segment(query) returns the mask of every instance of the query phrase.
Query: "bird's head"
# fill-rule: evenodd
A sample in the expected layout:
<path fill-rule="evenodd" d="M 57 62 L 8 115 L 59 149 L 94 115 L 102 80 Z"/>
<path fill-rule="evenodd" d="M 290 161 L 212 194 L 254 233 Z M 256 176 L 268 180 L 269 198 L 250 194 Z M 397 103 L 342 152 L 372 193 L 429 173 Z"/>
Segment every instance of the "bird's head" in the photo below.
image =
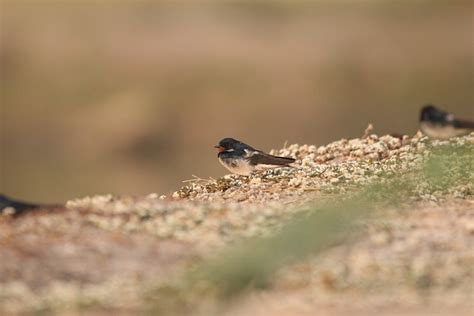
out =
<path fill-rule="evenodd" d="M 242 144 L 241 142 L 232 138 L 225 138 L 220 141 L 219 141 L 218 145 L 214 146 L 218 151 L 219 153 L 222 152 L 227 152 L 232 151 L 238 148 L 238 146 Z"/>
<path fill-rule="evenodd" d="M 424 106 L 421 110 L 420 115 L 420 122 L 428 121 L 429 122 L 438 123 L 442 123 L 447 121 L 448 115 L 447 113 L 441 110 L 430 104 Z"/>

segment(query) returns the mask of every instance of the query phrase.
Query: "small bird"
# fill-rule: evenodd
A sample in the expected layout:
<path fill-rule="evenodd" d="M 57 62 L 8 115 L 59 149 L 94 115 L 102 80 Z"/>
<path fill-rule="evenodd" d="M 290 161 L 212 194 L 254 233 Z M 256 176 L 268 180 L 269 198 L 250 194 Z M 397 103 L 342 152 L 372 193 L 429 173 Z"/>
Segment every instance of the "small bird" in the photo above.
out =
<path fill-rule="evenodd" d="M 435 139 L 444 140 L 455 137 L 466 135 L 473 131 L 474 131 L 474 122 L 455 118 L 452 114 L 443 111 L 432 105 L 428 104 L 421 109 L 420 120 L 420 128 L 423 133 L 429 137 Z"/>
<path fill-rule="evenodd" d="M 280 157 L 271 155 L 263 152 L 232 138 L 224 138 L 214 147 L 218 149 L 218 159 L 223 166 L 233 173 L 240 175 L 250 175 L 253 171 L 279 167 L 287 167 L 296 160 L 288 157 Z"/>
<path fill-rule="evenodd" d="M 9 208 L 13 209 L 13 215 L 19 215 L 31 210 L 46 208 L 55 208 L 62 207 L 59 205 L 52 205 L 54 204 L 49 205 L 43 204 L 45 205 L 21 201 L 10 198 L 5 195 L 0 194 L 0 214 L 4 213 L 8 213 L 7 210 Z"/>

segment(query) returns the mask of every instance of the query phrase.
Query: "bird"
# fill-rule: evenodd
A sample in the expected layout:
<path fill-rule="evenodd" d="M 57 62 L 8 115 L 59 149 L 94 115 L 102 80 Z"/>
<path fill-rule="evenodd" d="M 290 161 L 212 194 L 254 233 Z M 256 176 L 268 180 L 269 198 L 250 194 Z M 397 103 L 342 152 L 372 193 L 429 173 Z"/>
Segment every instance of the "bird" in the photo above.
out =
<path fill-rule="evenodd" d="M 288 167 L 291 163 L 296 162 L 294 158 L 274 156 L 252 147 L 238 140 L 231 138 L 223 138 L 215 147 L 218 151 L 218 158 L 221 164 L 230 171 L 235 174 L 247 176 L 255 171 L 278 167 Z"/>
<path fill-rule="evenodd" d="M 474 122 L 472 121 L 456 118 L 453 114 L 443 111 L 430 104 L 423 106 L 420 112 L 420 130 L 427 136 L 434 139 L 445 140 L 455 137 L 466 135 L 474 131 Z"/>
<path fill-rule="evenodd" d="M 21 201 L 13 199 L 5 195 L 0 194 L 0 214 L 6 213 L 12 213 L 15 215 L 19 215 L 24 213 L 28 211 L 45 208 L 54 208 L 61 207 L 58 205 L 53 205 L 39 204 Z M 9 212 L 8 209 L 12 209 L 13 212 Z"/>

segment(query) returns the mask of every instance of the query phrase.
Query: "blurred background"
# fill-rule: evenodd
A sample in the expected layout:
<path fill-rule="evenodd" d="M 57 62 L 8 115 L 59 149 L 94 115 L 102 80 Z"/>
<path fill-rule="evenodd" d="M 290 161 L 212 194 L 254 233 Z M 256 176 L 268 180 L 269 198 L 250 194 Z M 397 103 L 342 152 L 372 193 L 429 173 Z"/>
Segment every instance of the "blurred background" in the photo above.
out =
<path fill-rule="evenodd" d="M 474 47 L 473 32 L 474 10 L 472 1 L 447 0 L 431 1 L 289 1 L 215 1 L 201 2 L 119 2 L 1 1 L 0 77 L 1 85 L 0 191 L 22 199 L 51 202 L 92 194 L 108 193 L 125 194 L 169 193 L 182 185 L 182 181 L 195 175 L 204 178 L 220 176 L 228 172 L 218 163 L 213 147 L 222 137 L 233 136 L 263 150 L 282 147 L 285 142 L 321 145 L 337 139 L 360 137 L 369 122 L 374 124 L 376 133 L 416 133 L 419 107 L 429 101 L 461 116 L 474 118 Z"/>

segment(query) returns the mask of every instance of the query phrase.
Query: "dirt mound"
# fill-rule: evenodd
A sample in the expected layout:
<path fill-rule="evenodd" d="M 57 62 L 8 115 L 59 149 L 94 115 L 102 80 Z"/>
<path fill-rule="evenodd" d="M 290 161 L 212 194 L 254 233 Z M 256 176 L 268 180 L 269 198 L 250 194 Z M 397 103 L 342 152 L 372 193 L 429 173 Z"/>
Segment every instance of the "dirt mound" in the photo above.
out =
<path fill-rule="evenodd" d="M 356 192 L 367 184 L 397 177 L 401 173 L 409 174 L 422 167 L 421 163 L 437 149 L 446 145 L 467 147 L 471 152 L 464 155 L 464 168 L 472 163 L 474 138 L 473 134 L 448 142 L 430 141 L 420 135 L 400 137 L 368 135 L 363 139 L 341 140 L 321 147 L 293 144 L 272 153 L 297 158 L 295 167 L 268 170 L 248 177 L 228 175 L 218 179 L 193 179 L 171 196 L 150 195 L 143 197 L 121 196 L 94 196 L 69 201 L 62 212 L 31 212 L 21 217 L 0 216 L 0 311 L 7 312 L 98 310 L 105 308 L 126 311 L 139 311 L 147 304 L 143 293 L 152 285 L 172 278 L 218 250 L 248 237 L 265 235 L 277 229 L 290 217 L 304 210 L 308 202 Z M 450 173 L 469 172 L 445 187 L 427 187 L 421 178 L 406 198 L 406 205 L 388 210 L 367 225 L 367 230 L 356 240 L 330 249 L 325 254 L 287 267 L 280 271 L 269 289 L 248 296 L 240 307 L 232 308 L 230 314 L 245 315 L 252 308 L 256 313 L 255 297 L 264 297 L 264 306 L 283 315 L 308 312 L 321 308 L 335 313 L 351 306 L 366 311 L 380 307 L 385 309 L 395 306 L 422 308 L 426 302 L 440 308 L 453 306 L 466 307 L 472 294 L 472 246 L 474 239 L 474 172 L 472 167 L 465 169 L 451 168 Z"/>

